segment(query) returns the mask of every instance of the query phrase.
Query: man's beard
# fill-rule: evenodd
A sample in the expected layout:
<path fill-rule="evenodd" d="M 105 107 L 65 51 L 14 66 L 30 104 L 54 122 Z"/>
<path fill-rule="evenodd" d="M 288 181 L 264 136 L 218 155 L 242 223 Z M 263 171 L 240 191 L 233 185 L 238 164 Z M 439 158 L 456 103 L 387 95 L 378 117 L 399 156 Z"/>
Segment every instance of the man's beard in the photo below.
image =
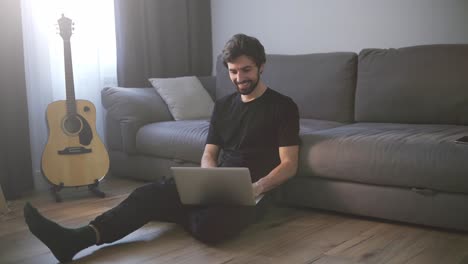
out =
<path fill-rule="evenodd" d="M 239 93 L 243 95 L 248 95 L 252 93 L 256 88 L 258 85 L 260 78 L 260 74 L 258 71 L 257 75 L 257 79 L 255 83 L 251 80 L 247 80 L 240 82 L 235 81 L 236 88 Z M 247 83 L 250 84 L 245 88 L 241 89 L 238 84 Z"/>

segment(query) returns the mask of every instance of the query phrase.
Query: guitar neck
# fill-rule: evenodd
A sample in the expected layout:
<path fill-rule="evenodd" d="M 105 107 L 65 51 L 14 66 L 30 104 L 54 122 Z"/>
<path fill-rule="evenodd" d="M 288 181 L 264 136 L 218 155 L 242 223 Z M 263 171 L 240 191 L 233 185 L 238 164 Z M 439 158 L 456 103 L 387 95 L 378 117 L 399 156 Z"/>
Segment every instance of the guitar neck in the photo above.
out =
<path fill-rule="evenodd" d="M 76 114 L 76 103 L 74 87 L 73 69 L 72 65 L 71 46 L 70 40 L 64 40 L 64 51 L 65 71 L 66 89 L 67 114 Z"/>

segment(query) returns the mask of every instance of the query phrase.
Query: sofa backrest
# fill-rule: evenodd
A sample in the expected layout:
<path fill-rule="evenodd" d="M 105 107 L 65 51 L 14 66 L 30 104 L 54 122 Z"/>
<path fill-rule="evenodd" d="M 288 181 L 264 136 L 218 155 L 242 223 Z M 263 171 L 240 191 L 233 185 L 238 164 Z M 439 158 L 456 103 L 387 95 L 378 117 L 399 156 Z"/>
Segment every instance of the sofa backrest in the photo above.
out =
<path fill-rule="evenodd" d="M 207 91 L 213 100 L 215 100 L 216 88 L 216 81 L 214 77 L 212 76 L 197 76 L 197 77 L 200 81 L 202 85 Z"/>
<path fill-rule="evenodd" d="M 355 120 L 359 122 L 415 123 L 436 124 L 447 124 L 468 125 L 468 44 L 452 44 L 448 45 L 429 45 L 409 47 L 397 49 L 365 49 L 360 52 L 358 62 L 358 73 L 356 93 Z"/>
<path fill-rule="evenodd" d="M 349 52 L 338 52 L 334 53 L 309 54 L 305 55 L 267 55 L 267 59 L 264 71 L 261 77 L 270 88 L 280 92 L 292 98 L 298 106 L 301 118 L 306 118 L 326 120 L 341 122 L 353 122 L 354 116 L 354 97 L 356 81 L 357 61 L 357 54 Z M 220 56 L 218 56 L 216 68 L 216 98 L 220 98 L 234 92 L 235 88 L 229 78 L 228 71 L 223 64 Z"/>

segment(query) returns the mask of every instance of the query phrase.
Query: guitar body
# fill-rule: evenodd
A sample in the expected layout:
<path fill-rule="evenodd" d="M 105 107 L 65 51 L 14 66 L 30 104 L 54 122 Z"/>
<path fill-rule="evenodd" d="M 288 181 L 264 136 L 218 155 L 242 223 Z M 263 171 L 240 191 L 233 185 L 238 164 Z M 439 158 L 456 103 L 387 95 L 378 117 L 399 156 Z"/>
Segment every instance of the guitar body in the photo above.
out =
<path fill-rule="evenodd" d="M 47 143 L 43 153 L 41 162 L 42 172 L 49 182 L 57 186 L 72 187 L 89 185 L 94 184 L 99 181 L 107 174 L 109 167 L 109 159 L 107 151 L 96 131 L 96 110 L 94 105 L 90 101 L 84 100 L 75 100 L 76 104 L 76 112 L 70 113 L 67 112 L 67 101 L 61 100 L 48 104 L 46 115 L 49 133 Z"/>

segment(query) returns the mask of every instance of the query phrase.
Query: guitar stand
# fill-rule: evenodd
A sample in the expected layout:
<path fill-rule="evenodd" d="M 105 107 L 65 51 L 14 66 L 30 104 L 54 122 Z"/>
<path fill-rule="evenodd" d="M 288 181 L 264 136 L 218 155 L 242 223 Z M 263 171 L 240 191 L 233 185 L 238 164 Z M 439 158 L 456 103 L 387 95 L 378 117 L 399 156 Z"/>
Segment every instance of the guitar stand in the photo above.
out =
<path fill-rule="evenodd" d="M 96 179 L 94 183 L 89 185 L 88 186 L 88 190 L 92 193 L 98 197 L 103 198 L 107 195 L 102 191 L 99 188 L 99 181 Z M 59 203 L 63 201 L 62 198 L 59 193 L 64 187 L 64 185 L 65 184 L 61 183 L 58 185 L 53 185 L 50 190 L 51 190 L 52 195 L 57 203 Z"/>
<path fill-rule="evenodd" d="M 53 198 L 54 196 L 55 201 L 59 203 L 60 202 L 62 202 L 62 199 L 58 192 L 60 192 L 60 191 L 64 186 L 64 184 L 62 182 L 58 185 L 52 185 L 51 190 L 50 188 Z"/>
<path fill-rule="evenodd" d="M 99 189 L 99 181 L 96 179 L 94 183 L 89 185 L 88 186 L 89 191 L 98 197 L 103 198 L 107 195 Z"/>

